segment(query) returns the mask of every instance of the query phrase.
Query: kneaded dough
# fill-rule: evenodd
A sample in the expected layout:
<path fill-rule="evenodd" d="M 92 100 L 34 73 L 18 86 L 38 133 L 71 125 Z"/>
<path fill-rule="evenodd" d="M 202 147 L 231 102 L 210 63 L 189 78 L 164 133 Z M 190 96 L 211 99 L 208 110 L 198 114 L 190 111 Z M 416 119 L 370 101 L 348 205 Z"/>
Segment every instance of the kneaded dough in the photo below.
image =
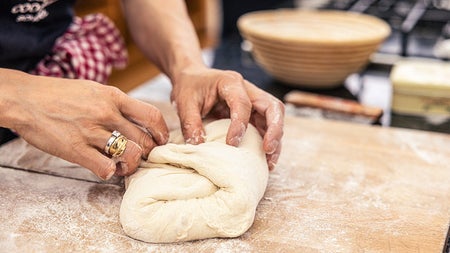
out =
<path fill-rule="evenodd" d="M 171 133 L 171 139 L 168 144 L 154 148 L 150 154 L 148 160 L 142 164 L 138 171 L 126 179 L 126 191 L 123 198 L 120 210 L 120 219 L 124 232 L 131 237 L 143 241 L 157 243 L 165 243 L 217 237 L 237 237 L 247 231 L 253 222 L 257 205 L 263 196 L 267 185 L 268 175 L 268 169 L 264 153 L 262 149 L 262 139 L 256 129 L 250 125 L 239 147 L 225 145 L 225 141 L 230 119 L 213 121 L 205 126 L 206 138 L 205 143 L 197 145 L 185 144 L 180 130 Z"/>

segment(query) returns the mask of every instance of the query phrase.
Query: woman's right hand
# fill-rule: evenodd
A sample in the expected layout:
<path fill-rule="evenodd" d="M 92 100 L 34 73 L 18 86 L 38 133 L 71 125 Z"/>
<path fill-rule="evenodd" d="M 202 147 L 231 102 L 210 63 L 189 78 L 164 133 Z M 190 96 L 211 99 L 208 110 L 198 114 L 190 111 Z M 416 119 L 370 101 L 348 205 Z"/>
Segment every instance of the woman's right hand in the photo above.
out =
<path fill-rule="evenodd" d="M 169 135 L 168 129 L 160 111 L 156 107 L 130 97 L 116 88 L 85 80 L 74 80 L 30 75 L 19 71 L 0 69 L 0 124 L 15 131 L 30 144 L 46 152 L 89 169 L 102 179 L 107 180 L 113 175 L 128 175 L 134 172 L 138 166 L 142 157 L 147 157 L 150 151 L 157 145 L 166 144 Z M 114 129 L 118 131 L 129 139 L 124 153 L 119 158 L 112 158 L 104 153 L 104 148 Z"/>

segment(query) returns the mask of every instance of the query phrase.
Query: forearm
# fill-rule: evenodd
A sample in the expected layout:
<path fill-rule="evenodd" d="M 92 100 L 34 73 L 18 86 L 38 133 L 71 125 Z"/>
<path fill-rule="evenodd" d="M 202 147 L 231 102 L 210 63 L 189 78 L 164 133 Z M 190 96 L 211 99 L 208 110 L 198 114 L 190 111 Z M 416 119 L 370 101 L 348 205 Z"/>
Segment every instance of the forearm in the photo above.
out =
<path fill-rule="evenodd" d="M 200 46 L 195 30 L 186 10 L 185 2 L 182 0 L 122 0 L 124 12 L 132 35 L 136 43 L 146 56 L 153 62 L 166 74 L 173 80 L 184 68 L 194 65 L 203 65 Z"/>

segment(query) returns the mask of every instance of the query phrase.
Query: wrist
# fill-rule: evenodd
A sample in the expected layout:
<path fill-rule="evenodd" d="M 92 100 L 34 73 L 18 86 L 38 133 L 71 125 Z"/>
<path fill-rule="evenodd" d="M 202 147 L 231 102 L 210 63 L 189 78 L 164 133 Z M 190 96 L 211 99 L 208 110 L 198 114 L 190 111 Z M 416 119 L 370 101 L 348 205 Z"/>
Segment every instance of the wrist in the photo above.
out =
<path fill-rule="evenodd" d="M 0 126 L 7 128 L 14 129 L 18 125 L 22 125 L 29 121 L 26 116 L 27 114 L 19 109 L 22 107 L 20 105 L 21 101 L 24 101 L 23 90 L 26 83 L 30 83 L 33 76 L 24 72 L 8 69 L 4 69 L 0 68 L 0 90 L 3 90 L 0 94 Z"/>
<path fill-rule="evenodd" d="M 182 64 L 176 66 L 175 64 L 168 75 L 173 85 L 175 85 L 180 82 L 180 80 L 184 78 L 183 77 L 192 73 L 197 73 L 202 71 L 208 68 L 203 62 L 195 61 L 187 61 Z"/>

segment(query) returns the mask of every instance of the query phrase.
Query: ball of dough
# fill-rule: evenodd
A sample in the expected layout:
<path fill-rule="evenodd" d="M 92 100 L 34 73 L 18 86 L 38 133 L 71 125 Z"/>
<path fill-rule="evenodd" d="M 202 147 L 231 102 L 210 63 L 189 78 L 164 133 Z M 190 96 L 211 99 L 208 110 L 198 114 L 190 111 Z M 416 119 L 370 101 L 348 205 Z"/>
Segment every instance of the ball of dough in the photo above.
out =
<path fill-rule="evenodd" d="M 230 120 L 226 119 L 212 122 L 205 126 L 206 138 L 205 143 L 197 145 L 185 144 L 180 130 L 171 133 L 171 139 L 168 144 L 154 148 L 150 154 L 147 161 L 142 164 L 138 171 L 126 179 L 126 191 L 123 198 L 120 210 L 120 219 L 124 232 L 131 237 L 142 241 L 158 243 L 165 243 L 217 237 L 237 237 L 249 229 L 253 222 L 257 205 L 263 196 L 267 185 L 268 175 L 268 169 L 262 145 L 262 139 L 255 127 L 249 124 L 247 131 L 239 147 L 235 147 L 224 144 Z"/>

